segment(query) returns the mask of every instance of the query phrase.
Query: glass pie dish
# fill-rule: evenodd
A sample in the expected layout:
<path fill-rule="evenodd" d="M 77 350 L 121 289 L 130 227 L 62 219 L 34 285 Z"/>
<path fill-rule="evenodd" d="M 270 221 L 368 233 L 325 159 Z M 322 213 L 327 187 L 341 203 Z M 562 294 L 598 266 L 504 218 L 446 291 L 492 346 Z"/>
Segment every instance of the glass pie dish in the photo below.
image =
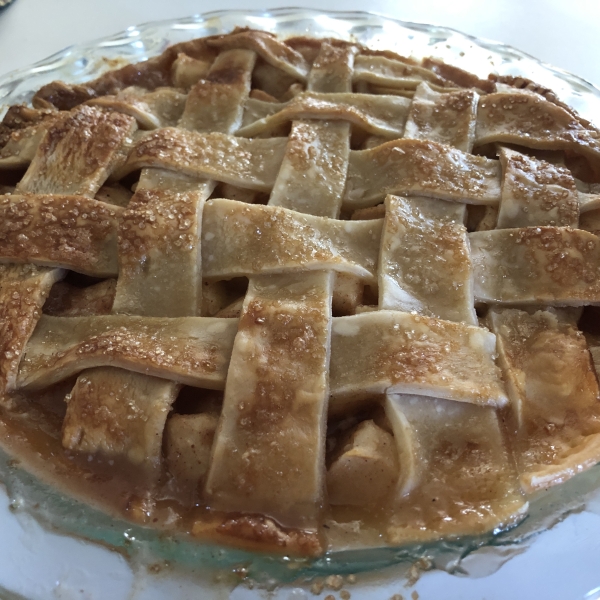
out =
<path fill-rule="evenodd" d="M 484 77 L 490 72 L 529 78 L 555 91 L 561 100 L 574 107 L 585 117 L 593 120 L 600 112 L 600 92 L 581 79 L 544 65 L 517 51 L 503 46 L 474 39 L 444 28 L 403 23 L 364 13 L 327 13 L 282 9 L 268 13 L 226 12 L 128 29 L 124 34 L 67 50 L 25 71 L 8 75 L 0 84 L 0 101 L 9 105 L 27 101 L 35 90 L 54 80 L 78 83 L 94 78 L 104 71 L 126 63 L 137 62 L 158 54 L 170 44 L 198 37 L 228 32 L 235 26 L 247 26 L 272 32 L 284 37 L 301 34 L 313 37 L 332 37 L 354 41 L 375 49 L 388 49 L 414 58 L 435 57 Z M 594 489 L 597 473 L 592 470 L 538 502 L 528 522 L 509 532 L 441 544 L 336 552 L 314 560 L 267 557 L 240 551 L 220 549 L 158 534 L 147 529 L 111 519 L 78 502 L 51 491 L 44 484 L 43 472 L 24 461 L 17 463 L 7 457 L 2 466 L 2 476 L 14 496 L 22 498 L 25 505 L 32 506 L 47 520 L 67 532 L 122 548 L 145 547 L 153 554 L 176 563 L 234 569 L 242 565 L 253 578 L 268 576 L 283 581 L 302 576 L 353 573 L 403 561 L 413 562 L 424 557 L 436 556 L 436 552 L 461 556 L 484 544 L 505 544 L 522 538 L 540 526 L 558 503 L 562 510 L 569 510 Z M 36 473 L 37 479 L 27 474 L 28 469 Z"/>

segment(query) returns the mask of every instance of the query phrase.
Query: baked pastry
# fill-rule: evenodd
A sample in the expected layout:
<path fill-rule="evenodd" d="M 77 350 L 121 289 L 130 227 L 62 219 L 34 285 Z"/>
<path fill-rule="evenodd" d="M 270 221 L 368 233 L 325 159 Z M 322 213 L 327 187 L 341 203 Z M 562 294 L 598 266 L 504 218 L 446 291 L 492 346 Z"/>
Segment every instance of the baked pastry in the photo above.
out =
<path fill-rule="evenodd" d="M 580 330 L 576 324 L 591 322 L 600 299 L 600 189 L 600 133 L 547 90 L 521 79 L 492 77 L 486 81 L 432 59 L 418 62 L 333 39 L 281 39 L 264 32 L 245 29 L 179 44 L 143 64 L 127 66 L 82 85 L 49 84 L 36 93 L 30 106 L 11 106 L 0 128 L 0 443 L 42 477 L 103 509 L 149 526 L 247 548 L 314 556 L 330 549 L 426 541 L 498 531 L 516 524 L 526 515 L 529 493 L 562 482 L 600 460 L 600 411 L 598 381 L 592 357 L 600 354 L 593 329 Z"/>

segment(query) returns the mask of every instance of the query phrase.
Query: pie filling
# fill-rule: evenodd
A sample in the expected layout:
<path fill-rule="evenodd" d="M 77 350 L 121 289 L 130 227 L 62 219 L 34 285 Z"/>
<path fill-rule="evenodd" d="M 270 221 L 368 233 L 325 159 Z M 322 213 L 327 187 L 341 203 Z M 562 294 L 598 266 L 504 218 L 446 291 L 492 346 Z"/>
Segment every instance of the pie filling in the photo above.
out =
<path fill-rule="evenodd" d="M 529 493 L 563 482 L 600 461 L 600 327 L 596 326 L 600 291 L 600 133 L 547 90 L 521 79 L 491 77 L 486 81 L 428 58 L 421 62 L 332 39 L 280 39 L 261 31 L 237 30 L 232 33 L 185 42 L 140 65 L 130 65 L 82 85 L 49 84 L 35 94 L 31 107 L 11 106 L 0 127 L 0 445 L 42 479 L 101 509 L 150 527 L 244 548 L 309 556 L 343 548 L 404 544 L 480 534 L 516 525 L 527 513 Z"/>

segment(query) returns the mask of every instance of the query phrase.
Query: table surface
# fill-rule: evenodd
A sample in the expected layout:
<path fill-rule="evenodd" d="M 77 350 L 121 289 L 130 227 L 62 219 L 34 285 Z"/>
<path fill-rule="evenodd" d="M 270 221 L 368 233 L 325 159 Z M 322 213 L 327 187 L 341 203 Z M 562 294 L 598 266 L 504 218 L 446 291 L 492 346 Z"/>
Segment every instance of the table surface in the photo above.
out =
<path fill-rule="evenodd" d="M 344 1 L 328 0 L 308 1 L 292 3 L 324 10 L 367 10 L 408 21 L 434 23 L 454 28 L 469 34 L 506 43 L 556 66 L 572 72 L 600 86 L 600 1 L 592 0 L 497 0 L 491 3 L 480 0 L 422 0 L 410 3 L 397 0 Z M 0 485 L 0 597 L 4 586 L 30 598 L 46 598 L 50 588 L 55 598 L 163 598 L 161 583 L 156 581 L 148 586 L 132 583 L 132 576 L 121 558 L 99 547 L 84 545 L 76 540 L 41 532 L 38 526 L 23 517 L 17 521 L 8 509 L 8 501 Z M 113 34 L 130 26 L 150 21 L 181 17 L 217 9 L 256 9 L 262 5 L 255 1 L 221 0 L 217 3 L 192 0 L 15 0 L 14 4 L 0 12 L 0 75 L 36 62 L 69 45 Z M 519 562 L 511 560 L 494 574 L 482 579 L 469 578 L 458 588 L 458 579 L 439 572 L 416 586 L 423 599 L 437 597 L 440 589 L 446 589 L 445 598 L 530 598 L 542 591 L 545 599 L 581 598 L 600 583 L 598 564 L 599 538 L 591 532 L 600 530 L 600 515 L 576 515 L 539 538 Z M 410 598 L 411 590 L 378 585 L 368 593 L 353 593 L 353 598 L 386 599 L 397 591 Z M 282 598 L 308 598 L 302 592 L 294 590 L 276 595 Z M 197 597 L 197 588 L 193 585 L 188 594 L 181 588 L 176 597 Z M 283 4 L 263 0 L 262 8 L 274 8 Z M 573 556 L 566 550 L 575 546 L 586 549 Z M 73 568 L 72 556 L 80 556 L 80 565 Z M 550 566 L 544 575 L 538 570 L 541 564 Z M 89 571 L 82 569 L 81 564 L 94 565 Z M 96 595 L 89 589 L 104 590 Z"/>

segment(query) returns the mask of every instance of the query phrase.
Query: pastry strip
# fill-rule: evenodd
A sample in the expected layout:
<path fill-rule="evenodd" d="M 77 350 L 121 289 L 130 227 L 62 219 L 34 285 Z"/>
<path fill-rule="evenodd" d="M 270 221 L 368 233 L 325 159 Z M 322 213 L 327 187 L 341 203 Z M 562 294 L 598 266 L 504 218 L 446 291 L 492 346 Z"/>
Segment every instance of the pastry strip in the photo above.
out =
<path fill-rule="evenodd" d="M 39 145 L 53 121 L 62 117 L 61 113 L 56 113 L 55 117 L 12 133 L 7 143 L 0 150 L 0 170 L 7 170 L 24 168 L 28 167 L 35 156 Z"/>
<path fill-rule="evenodd" d="M 149 130 L 171 126 L 176 126 L 183 113 L 187 98 L 186 94 L 171 88 L 162 88 L 149 92 L 145 89 L 136 87 L 130 87 L 120 91 L 115 95 L 108 95 L 90 100 L 85 104 L 128 115 L 135 118 L 140 129 Z"/>
<path fill-rule="evenodd" d="M 328 378 L 333 272 L 319 271 L 312 273 L 251 277 L 244 303 L 228 376 L 222 414 L 213 449 L 213 458 L 205 489 L 214 507 L 227 510 L 259 513 L 273 518 L 281 525 L 315 531 L 324 499 L 325 441 L 328 388 Z M 340 88 L 347 89 L 353 51 L 336 52 L 324 44 L 317 59 L 315 74 L 309 76 L 309 87 L 328 84 L 318 66 L 323 62 L 332 62 Z M 293 151 L 299 140 L 292 140 L 270 200 L 270 205 L 281 205 L 288 191 L 302 185 L 305 170 L 296 168 Z M 319 185 L 317 190 L 324 205 L 318 212 L 335 218 L 340 209 L 343 184 L 338 175 L 344 168 L 347 147 L 331 166 L 333 189 L 325 190 Z M 291 128 L 310 132 L 312 140 L 328 134 L 320 122 L 294 123 Z M 324 180 L 329 180 L 328 171 L 319 152 L 306 154 L 309 169 L 321 168 Z M 339 148 L 348 129 L 336 127 L 335 132 Z M 285 209 L 274 209 L 284 215 Z"/>
<path fill-rule="evenodd" d="M 600 303 L 600 239 L 591 233 L 577 229 L 550 227 L 530 227 L 515 229 L 507 229 L 479 232 L 469 234 L 474 270 L 474 288 L 476 301 L 487 302 L 494 304 L 541 304 L 563 306 L 579 306 Z"/>
<path fill-rule="evenodd" d="M 0 262 L 30 262 L 38 265 L 62 267 L 97 277 L 117 276 L 118 272 L 117 241 L 117 223 L 124 210 L 87 197 L 52 194 L 34 195 L 11 194 L 0 196 Z"/>
<path fill-rule="evenodd" d="M 203 227 L 202 254 L 204 258 L 204 278 L 224 279 L 245 275 L 285 273 L 294 270 L 298 271 L 332 269 L 353 274 L 365 279 L 375 281 L 381 233 L 382 220 L 356 221 L 345 221 L 302 214 L 294 211 L 273 206 L 252 205 L 225 199 L 215 199 L 206 204 Z"/>
<path fill-rule="evenodd" d="M 402 136 L 411 100 L 398 96 L 375 96 L 368 94 L 346 93 L 329 94 L 315 92 L 300 93 L 276 112 L 256 122 L 246 125 L 237 132 L 239 136 L 251 137 L 266 133 L 287 122 L 302 119 L 319 119 L 333 121 L 339 120 L 348 121 L 369 133 L 383 136 L 387 138 L 396 138 Z"/>
<path fill-rule="evenodd" d="M 504 406 L 508 400 L 505 394 L 499 368 L 494 363 L 496 337 L 486 329 L 403 312 L 381 310 L 333 319 L 331 348 L 330 387 L 332 408 L 339 412 L 339 407 L 360 397 L 385 393 L 417 394 L 467 402 L 479 405 Z"/>
<path fill-rule="evenodd" d="M 65 275 L 64 270 L 39 267 L 32 265 L 0 265 L 0 354 L 3 358 L 0 362 L 0 404 L 9 404 L 9 400 L 4 394 L 15 390 L 17 386 L 17 374 L 24 349 L 37 324 L 44 303 L 53 284 Z"/>
<path fill-rule="evenodd" d="M 332 214 L 331 206 L 336 204 L 336 195 L 339 188 L 345 185 L 348 164 L 350 124 L 346 122 L 314 121 L 297 121 L 293 123 L 283 161 L 276 182 L 277 188 L 272 192 L 271 206 L 280 206 L 306 214 L 336 218 L 338 214 Z"/>
<path fill-rule="evenodd" d="M 353 84 L 362 82 L 400 90 L 415 90 L 424 80 L 439 85 L 444 85 L 445 80 L 429 70 L 419 66 L 380 56 L 358 55 L 355 60 L 354 71 L 352 77 Z"/>
<path fill-rule="evenodd" d="M 502 194 L 497 225 L 498 229 L 546 225 L 564 227 L 577 227 L 579 222 L 579 199 L 574 179 L 569 170 L 563 167 L 530 157 L 507 148 L 501 148 L 500 159 L 503 171 Z"/>
<path fill-rule="evenodd" d="M 388 193 L 418 195 L 471 204 L 497 204 L 500 199 L 500 166 L 497 161 L 465 153 L 431 141 L 400 139 L 366 150 L 350 152 L 347 181 L 344 196 L 344 208 L 351 210 L 375 205 L 381 202 Z"/>
<path fill-rule="evenodd" d="M 313 528 L 320 506 L 323 490 L 324 449 L 326 401 L 328 395 L 327 368 L 332 274 L 316 273 L 302 275 L 253 277 L 246 295 L 227 379 L 225 398 L 206 487 L 213 506 L 221 510 L 268 515 L 285 526 Z"/>
<path fill-rule="evenodd" d="M 275 181 L 287 142 L 287 138 L 251 139 L 240 138 L 218 132 L 208 133 L 200 133 L 174 128 L 166 128 L 150 132 L 137 143 L 129 155 L 127 161 L 116 175 L 120 178 L 140 168 L 149 167 L 161 168 L 196 177 L 202 177 L 260 191 L 270 191 Z"/>
<path fill-rule="evenodd" d="M 223 389 L 237 323 L 232 319 L 193 317 L 172 318 L 111 315 L 97 315 L 90 317 L 54 317 L 43 314 L 26 348 L 18 376 L 18 386 L 33 389 L 39 389 L 65 379 L 88 368 L 100 366 L 111 366 L 147 374 L 194 386 L 215 389 Z M 103 369 L 104 376 L 109 378 L 109 373 Z M 85 374 L 89 381 L 96 379 Z"/>
<path fill-rule="evenodd" d="M 433 89 L 426 83 L 421 83 L 417 88 L 413 97 L 405 128 L 404 137 L 412 139 L 429 140 L 448 145 L 467 153 L 472 151 L 475 138 L 475 130 L 479 95 L 473 90 L 462 90 L 438 92 Z"/>
<path fill-rule="evenodd" d="M 57 193 L 93 197 L 113 170 L 124 158 L 123 153 L 137 127 L 134 118 L 114 112 L 106 112 L 90 106 L 82 106 L 64 115 L 50 126 L 38 147 L 35 156 L 23 178 L 17 187 L 17 191 L 23 193 L 46 194 Z"/>
<path fill-rule="evenodd" d="M 179 127 L 188 130 L 207 133 L 216 131 L 226 133 L 235 133 L 240 127 L 242 122 L 243 108 L 248 96 L 251 85 L 251 77 L 256 59 L 256 54 L 250 50 L 238 49 L 222 51 L 215 60 L 205 79 L 200 79 L 196 85 L 192 87 L 189 93 L 183 114 L 179 123 Z"/>
<path fill-rule="evenodd" d="M 515 524 L 526 515 L 527 504 L 521 495 L 516 474 L 505 445 L 497 414 L 493 408 L 435 398 L 405 395 L 388 395 L 385 402 L 386 414 L 392 424 L 400 458 L 401 472 L 394 508 L 387 531 L 387 541 L 393 545 L 428 541 L 450 536 L 480 535 L 495 529 L 504 529 Z"/>
<path fill-rule="evenodd" d="M 536 93 L 519 91 L 493 93 L 481 97 L 477 115 L 476 146 L 492 143 L 512 143 L 531 148 L 554 150 L 570 150 L 596 161 L 600 158 L 600 143 L 597 132 L 585 127 L 567 110 Z"/>
<path fill-rule="evenodd" d="M 477 319 L 474 308 L 473 275 L 466 229 L 462 223 L 464 206 L 435 199 L 423 198 L 404 198 L 390 195 L 386 199 L 386 213 L 381 243 L 378 277 L 379 281 L 379 307 L 383 309 L 411 312 L 477 326 Z"/>
<path fill-rule="evenodd" d="M 142 171 L 136 192 L 124 213 L 119 230 L 119 276 L 113 309 L 115 313 L 178 317 L 200 314 L 202 280 L 201 269 L 200 236 L 204 203 L 214 187 L 211 183 L 160 169 L 147 169 Z M 176 294 L 165 296 L 165 290 L 177 290 Z"/>
<path fill-rule="evenodd" d="M 113 375 L 120 370 L 109 367 L 99 367 L 88 370 L 78 378 L 71 394 L 77 396 L 77 402 L 71 402 L 69 396 L 70 416 L 63 427 L 63 445 L 79 452 L 95 453 L 99 452 L 108 457 L 125 458 L 132 464 L 157 469 L 159 465 L 165 421 L 179 389 L 171 381 L 127 371 L 128 388 L 124 388 L 122 379 Z M 99 397 L 103 398 L 103 403 L 98 402 Z"/>

